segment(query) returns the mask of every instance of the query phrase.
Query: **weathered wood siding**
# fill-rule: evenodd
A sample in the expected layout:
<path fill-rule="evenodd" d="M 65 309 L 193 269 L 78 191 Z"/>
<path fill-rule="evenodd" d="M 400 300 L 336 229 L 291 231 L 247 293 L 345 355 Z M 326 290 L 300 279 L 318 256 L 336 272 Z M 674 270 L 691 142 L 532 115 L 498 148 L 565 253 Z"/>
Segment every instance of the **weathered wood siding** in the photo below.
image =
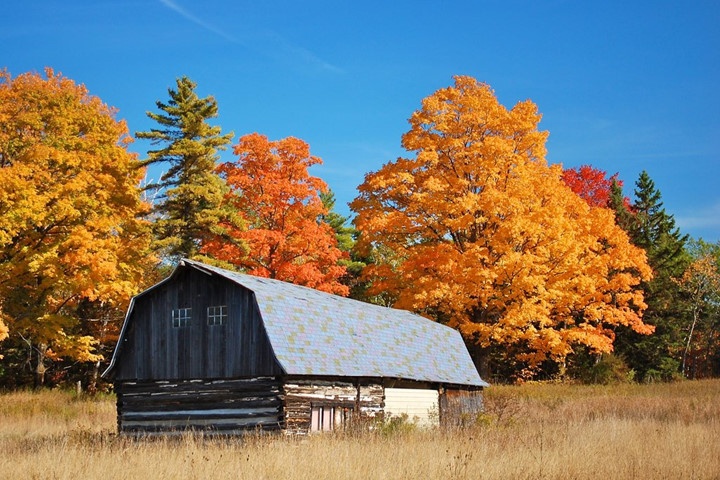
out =
<path fill-rule="evenodd" d="M 383 412 L 383 387 L 379 384 L 367 383 L 358 385 L 349 382 L 314 380 L 296 380 L 286 382 L 283 387 L 285 406 L 284 414 L 286 433 L 297 434 L 305 434 L 310 432 L 312 408 L 316 406 L 323 406 L 351 409 L 353 422 L 371 419 Z"/>
<path fill-rule="evenodd" d="M 252 292 L 221 277 L 208 275 L 195 269 L 180 270 L 173 280 L 160 285 L 136 298 L 118 360 L 115 376 L 115 380 L 167 380 L 201 378 L 212 379 L 278 375 L 283 372 L 275 359 Z M 227 322 L 223 325 L 208 325 L 207 309 L 214 306 L 227 306 Z M 181 327 L 173 326 L 172 311 L 179 308 L 191 308 L 190 324 Z"/>
<path fill-rule="evenodd" d="M 440 396 L 440 424 L 444 427 L 460 427 L 468 425 L 474 425 L 477 420 L 479 414 L 483 412 L 484 407 L 482 390 L 446 389 Z"/>
<path fill-rule="evenodd" d="M 438 412 L 439 400 L 438 389 L 396 388 L 385 388 L 385 416 L 396 416 L 407 415 L 409 421 L 422 426 L 430 426 L 437 425 L 439 416 Z"/>
<path fill-rule="evenodd" d="M 241 380 L 193 381 L 171 382 L 167 381 L 151 382 L 115 382 L 118 412 L 118 429 L 119 433 L 140 434 L 174 431 L 193 430 L 230 434 L 240 433 L 249 429 L 277 430 L 281 428 L 283 419 L 280 381 L 273 377 Z"/>

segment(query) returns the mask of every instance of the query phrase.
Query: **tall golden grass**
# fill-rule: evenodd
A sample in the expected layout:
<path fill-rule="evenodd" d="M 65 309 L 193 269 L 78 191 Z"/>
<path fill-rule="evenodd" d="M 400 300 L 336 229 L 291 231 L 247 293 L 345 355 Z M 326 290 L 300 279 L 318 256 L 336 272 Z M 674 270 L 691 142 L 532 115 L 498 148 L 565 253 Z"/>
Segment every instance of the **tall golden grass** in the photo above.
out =
<path fill-rule="evenodd" d="M 709 380 L 650 385 L 577 386 L 549 384 L 492 387 L 486 391 L 487 411 L 472 428 L 454 431 L 406 429 L 339 435 L 320 435 L 301 438 L 278 436 L 249 436 L 240 440 L 182 436 L 178 438 L 134 439 L 116 436 L 114 398 L 77 398 L 70 392 L 19 392 L 0 395 L 0 478 L 19 479 L 467 479 L 720 479 L 720 380 Z"/>

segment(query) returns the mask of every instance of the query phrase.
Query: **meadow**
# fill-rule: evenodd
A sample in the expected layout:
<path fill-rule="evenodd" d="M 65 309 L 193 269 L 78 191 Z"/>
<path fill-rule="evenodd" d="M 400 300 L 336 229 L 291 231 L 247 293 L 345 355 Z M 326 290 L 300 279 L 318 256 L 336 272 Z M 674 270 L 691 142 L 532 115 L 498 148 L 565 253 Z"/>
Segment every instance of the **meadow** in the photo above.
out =
<path fill-rule="evenodd" d="M 67 391 L 15 392 L 0 394 L 0 478 L 23 479 L 314 479 L 720 479 L 720 379 L 663 384 L 595 386 L 556 384 L 531 384 L 519 386 L 494 386 L 486 391 L 486 410 L 473 427 L 454 431 L 418 429 L 402 423 L 368 432 L 296 437 L 251 434 L 241 439 L 206 438 L 187 435 L 171 438 L 133 439 L 116 435 L 114 396 L 83 397 Z"/>

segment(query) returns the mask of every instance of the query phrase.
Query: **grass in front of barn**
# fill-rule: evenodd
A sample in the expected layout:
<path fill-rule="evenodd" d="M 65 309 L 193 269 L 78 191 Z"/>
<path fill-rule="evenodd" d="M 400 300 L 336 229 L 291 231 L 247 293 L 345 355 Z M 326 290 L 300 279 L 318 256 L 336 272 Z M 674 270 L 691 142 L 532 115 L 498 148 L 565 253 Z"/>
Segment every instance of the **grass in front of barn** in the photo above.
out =
<path fill-rule="evenodd" d="M 252 436 L 242 439 L 204 439 L 189 436 L 136 440 L 115 435 L 115 407 L 113 397 L 78 398 L 72 393 L 56 391 L 8 393 L 0 396 L 0 478 L 35 479 L 120 478 L 177 479 L 380 479 L 524 479 L 720 479 L 720 380 L 648 385 L 584 386 L 549 384 L 492 387 L 486 391 L 487 411 L 472 429 L 450 432 L 401 428 L 354 435 L 319 435 L 303 438 L 276 436 Z"/>

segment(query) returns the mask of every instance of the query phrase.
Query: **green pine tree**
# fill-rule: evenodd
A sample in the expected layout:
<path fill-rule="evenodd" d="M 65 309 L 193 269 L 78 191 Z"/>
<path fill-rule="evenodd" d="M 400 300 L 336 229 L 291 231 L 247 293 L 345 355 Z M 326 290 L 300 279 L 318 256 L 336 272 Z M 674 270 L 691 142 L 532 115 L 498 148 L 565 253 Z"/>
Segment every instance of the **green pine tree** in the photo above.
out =
<path fill-rule="evenodd" d="M 328 224 L 334 231 L 338 244 L 338 248 L 342 251 L 347 253 L 348 257 L 340 260 L 338 263 L 346 268 L 347 274 L 340 281 L 345 285 L 349 287 L 351 291 L 350 296 L 355 299 L 353 292 L 357 289 L 360 275 L 366 264 L 354 253 L 354 247 L 356 242 L 357 230 L 353 227 L 348 225 L 349 219 L 335 211 L 336 200 L 333 192 L 329 190 L 326 192 L 321 192 L 319 196 L 327 212 L 320 220 Z"/>
<path fill-rule="evenodd" d="M 210 240 L 234 241 L 227 234 L 228 227 L 241 228 L 240 220 L 234 211 L 224 203 L 224 198 L 229 189 L 224 180 L 214 172 L 220 149 L 225 151 L 234 133 L 221 134 L 221 127 L 209 125 L 206 120 L 217 117 L 218 107 L 215 99 L 211 96 L 200 98 L 195 91 L 197 84 L 184 76 L 176 80 L 177 89 L 168 89 L 170 100 L 166 103 L 157 100 L 156 104 L 161 113 L 147 112 L 148 116 L 159 124 L 158 128 L 136 133 L 136 138 L 149 140 L 160 148 L 148 151 L 148 158 L 140 162 L 144 166 L 162 163 L 168 167 L 158 182 L 147 184 L 147 189 L 157 192 L 154 227 L 157 248 L 166 259 L 173 261 L 183 257 L 192 258 L 202 257 L 203 246 Z"/>
<path fill-rule="evenodd" d="M 627 232 L 630 232 L 634 219 L 631 211 L 630 202 L 628 198 L 624 196 L 621 184 L 614 180 L 613 179 L 610 189 L 610 195 L 608 203 L 608 208 L 612 209 L 615 213 L 616 218 L 616 222 L 621 228 Z"/>
<path fill-rule="evenodd" d="M 644 315 L 644 322 L 655 326 L 656 330 L 653 335 L 643 336 L 622 328 L 618 330 L 615 345 L 616 350 L 636 373 L 638 379 L 645 380 L 656 378 L 667 380 L 678 374 L 681 361 L 684 329 L 687 322 L 681 289 L 675 280 L 681 277 L 689 262 L 689 256 L 684 248 L 689 236 L 681 234 L 672 215 L 664 210 L 661 194 L 646 171 L 642 171 L 636 184 L 635 200 L 628 213 L 627 208 L 619 206 L 617 197 L 611 194 L 611 205 L 615 210 L 618 224 L 627 231 L 633 243 L 646 251 L 649 264 L 653 268 L 654 278 L 642 285 L 648 307 Z"/>

